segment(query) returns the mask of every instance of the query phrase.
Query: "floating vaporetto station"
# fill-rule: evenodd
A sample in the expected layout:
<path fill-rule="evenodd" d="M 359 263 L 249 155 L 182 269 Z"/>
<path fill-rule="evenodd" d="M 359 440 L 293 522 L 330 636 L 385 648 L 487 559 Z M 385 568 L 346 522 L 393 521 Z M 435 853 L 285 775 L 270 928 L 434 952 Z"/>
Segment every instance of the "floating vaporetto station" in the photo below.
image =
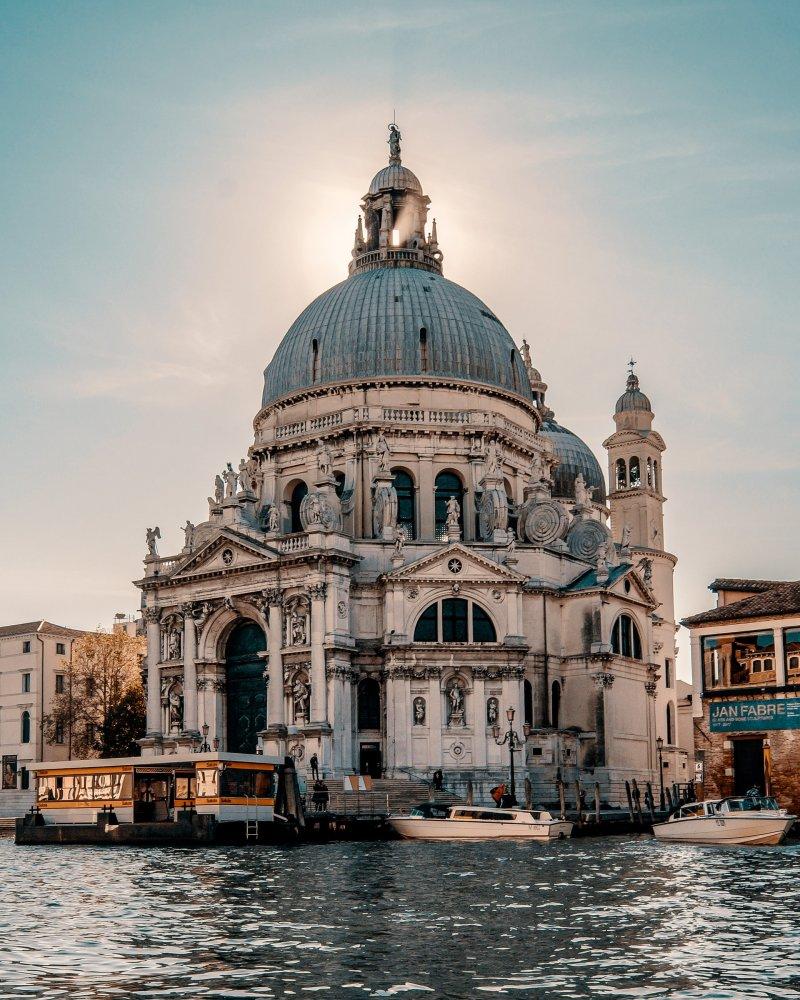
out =
<path fill-rule="evenodd" d="M 126 844 L 223 843 L 296 838 L 303 820 L 293 765 L 263 756 L 212 752 L 174 755 L 154 761 L 138 757 L 46 763 L 32 766 L 36 782 L 36 807 L 16 823 L 17 844 L 69 843 Z"/>

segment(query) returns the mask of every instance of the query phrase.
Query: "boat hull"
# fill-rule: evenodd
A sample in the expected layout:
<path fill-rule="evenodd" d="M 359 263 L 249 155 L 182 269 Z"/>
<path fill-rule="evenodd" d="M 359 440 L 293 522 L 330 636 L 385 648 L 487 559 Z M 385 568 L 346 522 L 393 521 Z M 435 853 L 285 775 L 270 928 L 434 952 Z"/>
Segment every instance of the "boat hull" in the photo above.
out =
<path fill-rule="evenodd" d="M 782 843 L 794 823 L 794 817 L 776 816 L 734 816 L 726 815 L 679 819 L 655 825 L 652 830 L 659 841 L 715 845 L 748 845 L 773 846 Z"/>
<path fill-rule="evenodd" d="M 388 822 L 396 834 L 405 839 L 454 840 L 522 839 L 544 841 L 568 838 L 572 835 L 573 824 L 567 821 L 539 822 L 526 823 L 511 821 L 507 822 L 497 821 L 490 823 L 486 821 L 462 819 L 455 820 L 398 816 L 389 816 Z"/>

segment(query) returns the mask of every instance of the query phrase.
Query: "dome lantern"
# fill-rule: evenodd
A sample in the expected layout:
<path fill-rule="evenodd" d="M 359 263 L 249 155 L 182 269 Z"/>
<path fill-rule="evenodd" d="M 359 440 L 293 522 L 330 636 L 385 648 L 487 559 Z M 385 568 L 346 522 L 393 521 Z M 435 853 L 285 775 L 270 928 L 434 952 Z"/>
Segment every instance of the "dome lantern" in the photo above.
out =
<path fill-rule="evenodd" d="M 634 370 L 636 362 L 631 358 L 628 364 L 629 368 L 625 391 L 618 399 L 615 406 L 614 420 L 618 427 L 628 427 L 632 429 L 649 429 L 652 424 L 653 414 L 650 399 L 639 389 L 639 379 Z"/>
<path fill-rule="evenodd" d="M 442 274 L 442 254 L 439 249 L 435 219 L 430 234 L 425 233 L 430 200 L 424 193 L 420 181 L 412 171 L 401 163 L 401 134 L 396 124 L 392 122 L 389 126 L 389 163 L 375 174 L 363 199 L 349 270 L 351 275 L 379 267 L 414 267 Z"/>

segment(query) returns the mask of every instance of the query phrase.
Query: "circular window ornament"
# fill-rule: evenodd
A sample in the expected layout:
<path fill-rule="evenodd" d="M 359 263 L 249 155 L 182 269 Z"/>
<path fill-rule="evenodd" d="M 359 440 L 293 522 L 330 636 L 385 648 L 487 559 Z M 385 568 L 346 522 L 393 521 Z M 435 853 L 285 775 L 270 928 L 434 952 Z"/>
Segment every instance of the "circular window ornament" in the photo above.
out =
<path fill-rule="evenodd" d="M 460 758 L 464 753 L 465 748 L 463 744 L 459 743 L 454 743 L 450 749 L 451 755 L 456 758 Z"/>
<path fill-rule="evenodd" d="M 454 574 L 457 574 L 462 571 L 463 565 L 460 559 L 456 558 L 451 558 L 448 562 L 447 566 L 449 571 Z"/>
<path fill-rule="evenodd" d="M 290 753 L 293 759 L 300 762 L 304 757 L 304 745 L 297 743 L 291 747 Z"/>
<path fill-rule="evenodd" d="M 227 548 L 222 551 L 222 560 L 225 565 L 231 565 L 234 560 L 234 554 L 233 549 Z"/>

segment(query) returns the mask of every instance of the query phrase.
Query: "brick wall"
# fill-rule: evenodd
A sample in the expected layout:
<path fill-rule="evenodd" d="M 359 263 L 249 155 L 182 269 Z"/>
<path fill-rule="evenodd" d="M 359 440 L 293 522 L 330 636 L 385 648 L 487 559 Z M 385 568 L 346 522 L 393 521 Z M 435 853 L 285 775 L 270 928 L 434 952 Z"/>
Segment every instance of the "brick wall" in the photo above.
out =
<path fill-rule="evenodd" d="M 732 741 L 738 736 L 746 738 L 769 737 L 772 755 L 772 793 L 778 800 L 780 805 L 787 808 L 796 815 L 800 815 L 800 730 L 772 730 L 761 733 L 753 731 L 744 731 L 740 733 L 712 733 L 709 724 L 709 703 L 704 701 L 702 719 L 694 719 L 695 754 L 704 761 L 704 785 L 698 792 L 705 798 L 719 798 L 733 793 L 733 756 Z"/>

